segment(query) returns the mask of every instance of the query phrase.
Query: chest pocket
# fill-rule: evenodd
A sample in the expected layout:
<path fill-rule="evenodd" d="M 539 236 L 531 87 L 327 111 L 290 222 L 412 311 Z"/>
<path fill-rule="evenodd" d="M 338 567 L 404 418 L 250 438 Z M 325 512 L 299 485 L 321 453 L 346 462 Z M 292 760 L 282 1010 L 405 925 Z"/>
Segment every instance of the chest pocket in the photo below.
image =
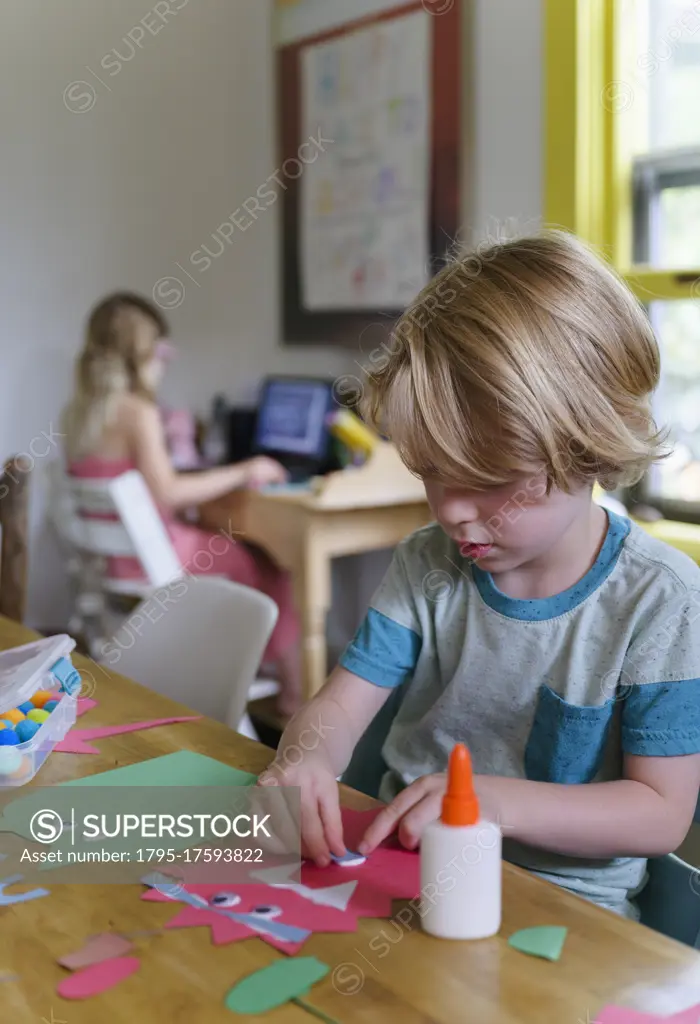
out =
<path fill-rule="evenodd" d="M 540 689 L 534 721 L 525 751 L 525 772 L 528 780 L 564 784 L 578 784 L 590 782 L 594 778 L 602 763 L 615 705 L 613 700 L 599 706 L 577 706 L 568 703 L 544 684 Z"/>

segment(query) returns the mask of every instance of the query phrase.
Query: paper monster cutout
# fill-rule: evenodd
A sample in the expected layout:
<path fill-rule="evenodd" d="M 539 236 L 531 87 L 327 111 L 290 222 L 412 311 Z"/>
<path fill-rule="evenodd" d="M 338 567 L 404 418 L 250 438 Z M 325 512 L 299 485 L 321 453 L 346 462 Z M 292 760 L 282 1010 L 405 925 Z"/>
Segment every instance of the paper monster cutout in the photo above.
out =
<path fill-rule="evenodd" d="M 176 902 L 184 905 L 164 928 L 209 927 L 214 945 L 222 945 L 257 936 L 276 948 L 288 954 L 296 953 L 313 932 L 353 932 L 358 927 L 356 914 L 330 906 L 318 905 L 293 892 L 260 884 L 225 885 L 220 884 L 182 885 L 164 875 L 152 874 L 142 880 L 150 889 L 140 897 L 149 902 Z"/>
<path fill-rule="evenodd" d="M 308 861 L 302 863 L 299 884 L 289 881 L 295 866 L 265 869 L 251 873 L 256 880 L 267 882 L 276 892 L 281 888 L 292 891 L 316 902 L 333 900 L 333 906 L 344 907 L 356 917 L 391 917 L 394 899 L 411 899 L 418 896 L 421 890 L 419 857 L 417 852 L 404 849 L 395 836 L 390 836 L 362 863 L 332 863 L 323 869 Z M 382 808 L 359 812 L 343 808 L 342 813 L 345 843 L 349 850 L 355 850 L 368 827 Z M 340 893 L 345 896 L 354 882 L 354 886 L 349 899 L 343 904 L 336 896 Z"/>

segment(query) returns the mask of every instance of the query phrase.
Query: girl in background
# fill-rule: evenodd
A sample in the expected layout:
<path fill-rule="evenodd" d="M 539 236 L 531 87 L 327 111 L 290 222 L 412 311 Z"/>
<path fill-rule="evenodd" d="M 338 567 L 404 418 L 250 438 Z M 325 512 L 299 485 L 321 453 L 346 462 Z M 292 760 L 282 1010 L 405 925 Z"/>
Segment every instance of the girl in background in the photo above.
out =
<path fill-rule="evenodd" d="M 213 534 L 177 519 L 175 513 L 217 498 L 240 487 L 254 488 L 286 480 L 286 470 L 274 460 L 262 457 L 201 472 L 181 474 L 174 470 L 168 454 L 156 393 L 168 354 L 168 326 L 160 310 L 136 294 L 119 293 L 106 298 L 93 309 L 88 321 L 85 344 L 77 363 L 75 393 L 64 415 L 68 472 L 83 478 L 110 478 L 136 468 L 142 475 L 158 507 L 174 547 L 184 567 L 192 566 L 197 552 L 208 551 L 214 562 L 204 573 L 222 576 L 268 594 L 278 605 L 279 616 L 264 659 L 276 663 L 281 689 L 277 707 L 284 714 L 292 714 L 300 704 L 299 633 L 292 602 L 290 576 L 275 566 L 263 552 L 244 543 L 232 543 L 219 555 L 221 544 L 211 545 Z M 132 558 L 112 558 L 109 575 L 120 578 L 144 578 L 139 561 Z"/>

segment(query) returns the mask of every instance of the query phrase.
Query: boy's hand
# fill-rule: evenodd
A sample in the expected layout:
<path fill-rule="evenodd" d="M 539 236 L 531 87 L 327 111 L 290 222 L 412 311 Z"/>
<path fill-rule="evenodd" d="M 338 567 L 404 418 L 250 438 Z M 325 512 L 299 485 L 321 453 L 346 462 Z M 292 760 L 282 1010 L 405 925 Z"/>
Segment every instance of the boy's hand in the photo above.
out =
<path fill-rule="evenodd" d="M 447 781 L 446 773 L 425 775 L 414 782 L 405 789 L 388 805 L 379 814 L 368 828 L 359 847 L 358 852 L 364 855 L 371 853 L 378 845 L 398 827 L 398 837 L 403 846 L 409 849 L 415 849 L 418 845 L 423 831 L 429 823 L 439 818 Z"/>
<path fill-rule="evenodd" d="M 321 868 L 330 864 L 331 854 L 342 856 L 346 851 L 343 839 L 343 830 L 340 812 L 338 783 L 324 762 L 307 753 L 302 763 L 292 768 L 273 762 L 259 777 L 257 785 L 299 787 L 301 792 L 301 840 L 302 856 L 312 858 Z"/>

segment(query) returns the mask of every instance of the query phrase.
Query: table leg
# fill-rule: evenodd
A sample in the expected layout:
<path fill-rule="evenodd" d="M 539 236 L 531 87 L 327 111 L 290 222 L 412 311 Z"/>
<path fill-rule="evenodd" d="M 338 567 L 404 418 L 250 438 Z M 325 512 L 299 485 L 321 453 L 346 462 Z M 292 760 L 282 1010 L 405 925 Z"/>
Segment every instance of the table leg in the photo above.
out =
<path fill-rule="evenodd" d="M 302 645 L 302 682 L 304 699 L 308 699 L 317 693 L 325 682 L 327 670 L 326 623 L 331 594 L 331 578 L 330 557 L 322 545 L 320 536 L 313 535 L 307 536 L 300 565 L 294 573 L 294 581 L 297 608 L 301 619 Z"/>

